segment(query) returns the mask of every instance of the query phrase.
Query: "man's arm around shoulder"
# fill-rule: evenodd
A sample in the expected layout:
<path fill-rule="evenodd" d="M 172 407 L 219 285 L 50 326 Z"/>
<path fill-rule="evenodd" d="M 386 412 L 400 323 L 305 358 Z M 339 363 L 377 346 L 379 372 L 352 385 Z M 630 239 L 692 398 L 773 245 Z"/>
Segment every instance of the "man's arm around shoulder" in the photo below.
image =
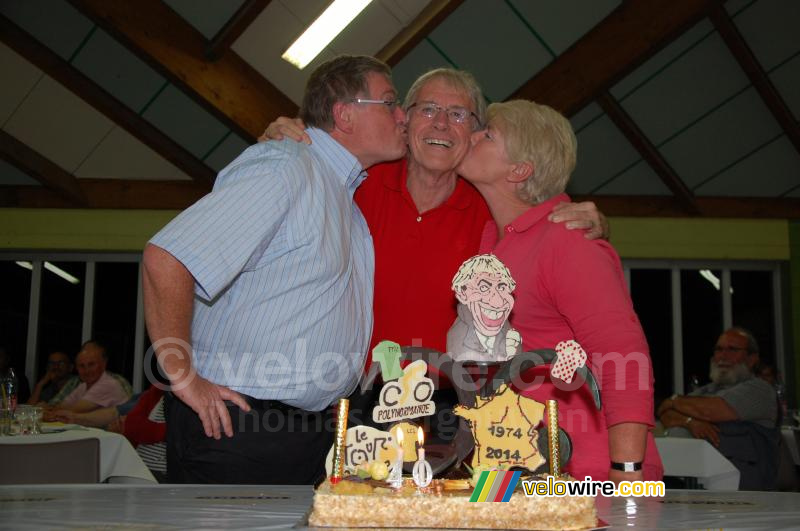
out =
<path fill-rule="evenodd" d="M 173 393 L 193 409 L 201 419 L 206 435 L 219 439 L 222 430 L 229 437 L 233 436 L 231 420 L 224 401 L 230 400 L 247 412 L 250 408 L 242 396 L 226 387 L 212 383 L 197 374 L 192 365 L 190 334 L 194 295 L 194 278 L 183 264 L 162 248 L 148 243 L 143 254 L 143 293 L 146 325 L 159 363 L 170 381 Z"/>

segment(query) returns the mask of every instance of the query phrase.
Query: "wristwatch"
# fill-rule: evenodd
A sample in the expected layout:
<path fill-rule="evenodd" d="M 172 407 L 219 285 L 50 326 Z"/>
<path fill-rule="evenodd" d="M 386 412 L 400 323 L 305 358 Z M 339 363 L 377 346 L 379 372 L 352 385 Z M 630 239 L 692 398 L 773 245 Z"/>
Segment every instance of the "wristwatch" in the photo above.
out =
<path fill-rule="evenodd" d="M 625 472 L 633 472 L 638 471 L 642 469 L 642 462 L 615 462 L 611 461 L 611 469 L 617 470 Z"/>

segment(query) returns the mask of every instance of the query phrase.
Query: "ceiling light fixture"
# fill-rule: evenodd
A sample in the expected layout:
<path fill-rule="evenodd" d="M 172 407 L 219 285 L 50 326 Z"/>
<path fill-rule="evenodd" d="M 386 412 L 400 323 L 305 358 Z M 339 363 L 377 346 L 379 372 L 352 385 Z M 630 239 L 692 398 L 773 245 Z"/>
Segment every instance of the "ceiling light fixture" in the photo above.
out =
<path fill-rule="evenodd" d="M 72 284 L 76 285 L 80 283 L 79 279 L 56 266 L 49 262 L 44 262 L 43 267 L 47 270 L 53 273 Z M 24 268 L 29 270 L 33 270 L 33 264 L 28 261 L 16 261 L 15 263 L 20 266 Z"/>
<path fill-rule="evenodd" d="M 373 0 L 335 0 L 305 31 L 283 54 L 282 58 L 300 69 L 304 68 Z"/>

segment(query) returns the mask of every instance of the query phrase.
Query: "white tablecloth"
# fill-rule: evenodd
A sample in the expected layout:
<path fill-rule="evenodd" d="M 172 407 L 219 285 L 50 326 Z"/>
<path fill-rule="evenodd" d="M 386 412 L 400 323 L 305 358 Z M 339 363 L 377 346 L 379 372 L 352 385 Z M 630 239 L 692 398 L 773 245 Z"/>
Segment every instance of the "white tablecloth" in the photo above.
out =
<path fill-rule="evenodd" d="M 22 435 L 7 437 L 0 437 L 0 444 L 32 444 L 70 441 L 91 438 L 99 438 L 100 450 L 100 481 L 108 481 L 114 483 L 139 483 L 143 484 L 158 483 L 147 468 L 128 440 L 123 435 L 93 428 L 82 428 L 80 429 L 72 429 L 57 433 L 49 433 L 38 435 Z"/>
<path fill-rule="evenodd" d="M 739 470 L 710 444 L 704 440 L 691 438 L 665 437 L 656 437 L 655 441 L 664 466 L 664 476 L 687 477 L 695 477 L 706 490 L 718 490 L 729 491 L 738 489 L 740 474 Z"/>
<path fill-rule="evenodd" d="M 0 486 L 0 527 L 18 530 L 50 528 L 148 528 L 215 529 L 226 528 L 287 529 L 297 526 L 301 530 L 311 504 L 312 490 L 307 486 L 262 486 L 82 485 L 62 486 Z M 635 527 L 644 529 L 687 528 L 761 529 L 797 528 L 800 518 L 800 494 L 776 492 L 733 492 L 668 490 L 664 498 L 597 498 L 598 517 L 615 528 Z"/>

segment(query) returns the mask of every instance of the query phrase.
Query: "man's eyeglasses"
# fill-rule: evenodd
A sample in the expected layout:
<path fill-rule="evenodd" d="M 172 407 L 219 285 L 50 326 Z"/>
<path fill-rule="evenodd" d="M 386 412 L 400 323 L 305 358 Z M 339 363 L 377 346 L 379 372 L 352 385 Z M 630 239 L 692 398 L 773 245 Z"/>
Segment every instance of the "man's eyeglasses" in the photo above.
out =
<path fill-rule="evenodd" d="M 445 112 L 449 122 L 452 124 L 461 124 L 466 122 L 470 117 L 474 117 L 479 126 L 480 124 L 477 115 L 468 109 L 460 106 L 455 106 L 444 108 L 435 103 L 429 102 L 414 103 L 407 108 L 410 112 L 412 108 L 416 108 L 418 113 L 425 118 L 433 118 L 441 112 Z"/>
<path fill-rule="evenodd" d="M 387 106 L 392 113 L 399 104 L 398 100 L 383 100 L 371 99 L 359 98 L 355 98 L 350 101 L 354 103 L 365 104 L 378 104 Z"/>
<path fill-rule="evenodd" d="M 48 367 L 62 367 L 67 365 L 67 362 L 62 360 L 58 360 L 54 361 L 48 361 L 47 363 Z"/>

